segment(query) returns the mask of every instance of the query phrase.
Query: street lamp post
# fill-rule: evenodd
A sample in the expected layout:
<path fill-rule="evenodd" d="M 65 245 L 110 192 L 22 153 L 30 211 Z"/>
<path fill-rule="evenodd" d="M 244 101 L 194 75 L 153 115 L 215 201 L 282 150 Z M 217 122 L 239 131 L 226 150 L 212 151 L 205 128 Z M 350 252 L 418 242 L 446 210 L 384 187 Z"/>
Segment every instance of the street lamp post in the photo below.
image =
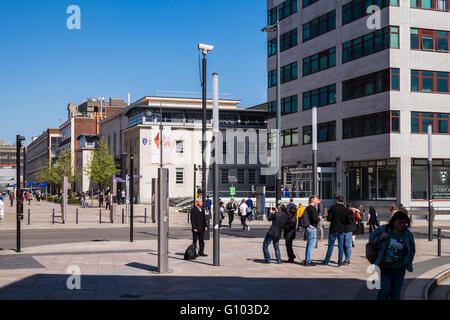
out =
<path fill-rule="evenodd" d="M 276 72 L 277 76 L 276 87 L 276 96 L 277 100 L 276 115 L 276 135 L 277 159 L 276 188 L 276 202 L 277 206 L 281 198 L 281 136 L 280 132 L 281 128 L 281 80 L 280 67 L 281 63 L 280 50 L 280 22 L 278 12 L 278 6 L 277 9 L 277 22 L 272 25 L 268 25 L 261 30 L 266 33 L 271 33 L 276 31 L 277 52 L 276 65 Z"/>
<path fill-rule="evenodd" d="M 433 131 L 432 126 L 430 123 L 428 126 L 428 235 L 429 241 L 433 241 L 433 206 L 432 185 L 432 129 Z"/>
<path fill-rule="evenodd" d="M 312 192 L 313 190 L 313 195 L 317 195 L 318 193 L 318 188 L 317 177 L 318 173 L 317 166 L 317 107 L 313 105 L 312 112 L 312 151 L 313 173 L 313 185 Z"/>
<path fill-rule="evenodd" d="M 203 58 L 202 61 L 202 114 L 203 112 L 202 121 L 202 203 L 203 201 L 202 210 L 202 214 L 205 215 L 206 195 L 206 178 L 206 158 L 205 160 L 206 152 L 206 141 L 205 139 L 206 131 L 207 109 L 206 111 L 207 99 L 207 81 L 206 77 L 207 71 L 207 65 L 206 54 L 211 53 L 214 47 L 213 46 L 199 43 L 197 48 L 202 51 Z M 208 228 L 205 235 L 205 240 L 210 240 L 209 215 L 207 221 Z"/>

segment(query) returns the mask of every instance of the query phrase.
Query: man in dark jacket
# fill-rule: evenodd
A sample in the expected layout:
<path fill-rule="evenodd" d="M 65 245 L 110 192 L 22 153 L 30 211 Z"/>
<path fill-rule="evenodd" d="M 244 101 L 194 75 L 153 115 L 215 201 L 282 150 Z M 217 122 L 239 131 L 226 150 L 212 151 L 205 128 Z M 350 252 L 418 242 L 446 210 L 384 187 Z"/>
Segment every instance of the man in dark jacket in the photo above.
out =
<path fill-rule="evenodd" d="M 348 213 L 350 223 L 344 225 L 344 250 L 345 260 L 342 265 L 350 264 L 350 260 L 352 253 L 352 239 L 354 228 L 353 212 L 350 210 L 351 204 L 348 204 L 346 208 L 347 210 L 347 215 Z"/>
<path fill-rule="evenodd" d="M 286 224 L 283 229 L 285 241 L 286 241 L 286 246 L 287 254 L 289 259 L 288 260 L 289 263 L 293 263 L 296 257 L 293 251 L 293 247 L 292 247 L 294 239 L 295 239 L 296 231 L 297 218 L 296 214 L 297 210 L 296 206 L 295 206 L 292 201 L 287 207 L 287 213 L 289 217 L 289 218 Z"/>
<path fill-rule="evenodd" d="M 205 214 L 202 213 L 202 209 L 203 203 L 201 199 L 199 199 L 196 206 L 190 211 L 193 236 L 193 244 L 196 246 L 198 239 L 199 243 L 199 256 L 208 256 L 204 252 L 204 232 L 207 231 L 207 227 Z"/>
<path fill-rule="evenodd" d="M 317 237 L 317 229 L 320 219 L 318 215 L 317 206 L 320 200 L 315 194 L 309 198 L 309 205 L 306 209 L 304 214 L 306 214 L 308 219 L 308 224 L 306 227 L 307 238 L 306 255 L 304 265 L 307 266 L 312 266 L 312 254 L 315 244 Z"/>
<path fill-rule="evenodd" d="M 338 267 L 342 266 L 342 261 L 343 259 L 345 230 L 344 226 L 352 223 L 348 210 L 344 204 L 344 199 L 342 196 L 338 196 L 335 203 L 328 211 L 327 221 L 331 222 L 329 230 L 328 248 L 325 259 L 322 264 L 327 266 L 333 253 L 334 245 L 337 238 L 339 251 L 338 258 Z"/>
<path fill-rule="evenodd" d="M 231 198 L 229 203 L 226 206 L 226 210 L 228 215 L 229 221 L 229 226 L 231 230 L 232 223 L 234 219 L 235 213 L 236 209 L 237 211 L 237 206 L 234 202 L 234 200 L 235 199 Z"/>
<path fill-rule="evenodd" d="M 289 217 L 286 213 L 286 209 L 285 205 L 281 205 L 273 212 L 269 212 L 268 216 L 268 220 L 273 222 L 265 237 L 263 244 L 263 248 L 264 258 L 266 263 L 270 263 L 270 253 L 268 247 L 273 240 L 273 244 L 277 261 L 278 264 L 282 263 L 279 247 L 279 241 L 281 237 L 281 233 L 283 228 L 288 221 Z"/>

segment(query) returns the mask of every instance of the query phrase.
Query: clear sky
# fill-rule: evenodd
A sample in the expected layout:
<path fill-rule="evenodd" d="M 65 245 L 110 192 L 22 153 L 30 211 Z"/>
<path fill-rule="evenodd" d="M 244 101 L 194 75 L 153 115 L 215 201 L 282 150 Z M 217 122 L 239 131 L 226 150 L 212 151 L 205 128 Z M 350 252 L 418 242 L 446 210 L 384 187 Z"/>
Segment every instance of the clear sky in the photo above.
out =
<path fill-rule="evenodd" d="M 207 43 L 215 46 L 213 53 L 208 56 L 208 92 L 211 92 L 211 72 L 218 72 L 220 76 L 220 93 L 230 93 L 233 99 L 243 100 L 240 106 L 245 107 L 265 102 L 267 86 L 266 57 L 266 35 L 259 30 L 266 24 L 266 0 L 34 0 L 0 0 L 0 140 L 14 144 L 16 134 L 25 135 L 27 145 L 33 136 L 38 136 L 48 128 L 56 128 L 67 119 L 67 106 L 69 102 L 80 104 L 86 97 L 118 97 L 127 100 L 127 93 L 131 93 L 132 102 L 146 95 L 155 94 L 157 90 L 201 92 L 197 42 Z M 69 30 L 65 23 L 70 16 L 66 11 L 70 5 L 78 5 L 81 10 L 81 30 Z"/>

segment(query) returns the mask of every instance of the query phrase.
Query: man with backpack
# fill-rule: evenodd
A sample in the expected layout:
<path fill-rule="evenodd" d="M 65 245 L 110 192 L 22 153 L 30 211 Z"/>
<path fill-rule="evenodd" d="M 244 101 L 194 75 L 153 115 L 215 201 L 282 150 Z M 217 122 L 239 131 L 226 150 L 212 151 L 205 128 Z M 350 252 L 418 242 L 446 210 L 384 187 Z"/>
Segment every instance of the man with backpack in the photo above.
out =
<path fill-rule="evenodd" d="M 204 245 L 205 247 L 204 238 L 204 232 L 207 231 L 207 227 L 206 218 L 205 214 L 202 214 L 202 209 L 203 203 L 201 199 L 197 199 L 197 206 L 193 207 L 190 213 L 191 217 L 191 221 L 193 236 L 193 243 L 196 248 L 197 241 L 199 241 L 199 252 L 198 256 L 208 256 L 204 252 Z"/>
<path fill-rule="evenodd" d="M 235 212 L 237 208 L 237 206 L 234 202 L 234 198 L 231 198 L 229 203 L 227 204 L 226 208 L 229 220 L 229 226 L 231 230 L 232 223 L 234 219 Z"/>

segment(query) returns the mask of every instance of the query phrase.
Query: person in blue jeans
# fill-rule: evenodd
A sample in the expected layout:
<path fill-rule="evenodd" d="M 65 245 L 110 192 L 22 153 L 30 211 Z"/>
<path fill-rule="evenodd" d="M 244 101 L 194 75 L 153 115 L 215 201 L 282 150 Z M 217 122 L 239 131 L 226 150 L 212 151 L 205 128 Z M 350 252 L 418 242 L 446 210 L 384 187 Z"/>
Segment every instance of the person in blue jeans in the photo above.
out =
<path fill-rule="evenodd" d="M 307 215 L 308 225 L 304 227 L 306 227 L 306 233 L 307 243 L 306 248 L 304 266 L 312 266 L 312 255 L 315 245 L 317 237 L 317 229 L 320 219 L 318 215 L 317 206 L 320 200 L 315 194 L 309 198 L 309 204 L 304 213 Z"/>
<path fill-rule="evenodd" d="M 343 265 L 344 241 L 345 232 L 344 226 L 347 224 L 351 224 L 351 221 L 349 211 L 344 205 L 344 199 L 342 196 L 338 196 L 334 205 L 328 210 L 327 221 L 331 222 L 330 225 L 329 233 L 328 248 L 325 259 L 322 264 L 327 266 L 333 253 L 334 245 L 337 238 L 338 240 L 338 246 L 339 250 L 338 259 L 338 265 L 339 267 Z"/>
<path fill-rule="evenodd" d="M 346 265 L 350 264 L 352 253 L 352 241 L 353 237 L 354 225 L 353 212 L 351 211 L 352 205 L 353 204 L 349 203 L 347 205 L 347 214 L 349 215 L 349 219 L 350 223 L 344 225 L 344 251 L 345 259 L 342 265 Z"/>
<path fill-rule="evenodd" d="M 404 280 L 406 271 L 413 272 L 413 268 L 412 264 L 415 254 L 415 243 L 413 235 L 409 229 L 411 225 L 411 221 L 408 215 L 401 211 L 397 211 L 393 215 L 388 224 L 381 227 L 376 230 L 370 235 L 369 240 L 378 251 L 377 258 L 374 264 L 380 268 L 381 277 L 380 279 L 381 289 L 378 293 L 377 300 L 400 300 Z"/>
<path fill-rule="evenodd" d="M 270 221 L 272 221 L 272 224 L 266 235 L 264 240 L 262 250 L 263 248 L 264 260 L 265 263 L 270 263 L 270 253 L 268 248 L 271 242 L 273 242 L 273 244 L 277 261 L 278 264 L 282 263 L 279 247 L 279 241 L 281 237 L 281 233 L 284 226 L 287 224 L 289 217 L 286 211 L 286 206 L 282 204 L 278 208 L 274 210 L 269 212 L 268 219 Z"/>

